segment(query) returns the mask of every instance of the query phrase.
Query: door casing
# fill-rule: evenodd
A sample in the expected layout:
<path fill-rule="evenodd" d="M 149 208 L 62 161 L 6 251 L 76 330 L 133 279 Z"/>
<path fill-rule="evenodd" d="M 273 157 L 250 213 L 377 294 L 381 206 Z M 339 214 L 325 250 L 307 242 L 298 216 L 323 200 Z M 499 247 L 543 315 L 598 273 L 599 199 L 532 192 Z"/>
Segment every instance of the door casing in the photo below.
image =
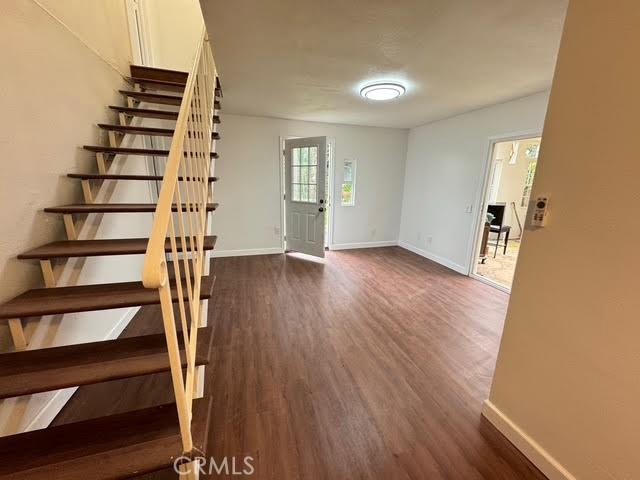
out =
<path fill-rule="evenodd" d="M 331 192 L 330 199 L 331 203 L 328 210 L 328 240 L 325 249 L 333 250 L 334 241 L 336 197 L 335 174 L 336 142 L 334 137 L 326 136 L 327 141 L 330 145 L 330 154 L 328 160 L 328 179 L 327 192 Z M 280 229 L 281 249 L 283 253 L 286 248 L 286 242 L 285 238 L 286 232 L 285 191 L 285 159 L 284 152 L 285 140 L 289 139 L 304 138 L 306 135 L 279 135 L 277 159 L 278 157 L 280 188 Z"/>

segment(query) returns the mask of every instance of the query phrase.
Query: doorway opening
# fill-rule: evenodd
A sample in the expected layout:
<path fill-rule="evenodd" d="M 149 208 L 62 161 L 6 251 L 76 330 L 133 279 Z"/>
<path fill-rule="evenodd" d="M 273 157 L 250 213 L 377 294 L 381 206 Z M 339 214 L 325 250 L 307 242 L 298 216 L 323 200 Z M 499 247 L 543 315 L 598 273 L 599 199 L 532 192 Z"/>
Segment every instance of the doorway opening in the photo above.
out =
<path fill-rule="evenodd" d="M 510 292 L 525 228 L 532 186 L 534 181 L 541 141 L 541 136 L 507 138 L 492 142 L 483 199 L 472 266 L 471 276 L 505 291 Z"/>
<path fill-rule="evenodd" d="M 330 249 L 333 241 L 334 210 L 333 206 L 334 182 L 335 139 L 331 137 L 317 137 L 305 138 L 297 136 L 280 137 L 281 153 L 281 191 L 282 195 L 281 224 L 283 251 L 296 251 L 319 257 L 324 257 L 324 251 Z"/>

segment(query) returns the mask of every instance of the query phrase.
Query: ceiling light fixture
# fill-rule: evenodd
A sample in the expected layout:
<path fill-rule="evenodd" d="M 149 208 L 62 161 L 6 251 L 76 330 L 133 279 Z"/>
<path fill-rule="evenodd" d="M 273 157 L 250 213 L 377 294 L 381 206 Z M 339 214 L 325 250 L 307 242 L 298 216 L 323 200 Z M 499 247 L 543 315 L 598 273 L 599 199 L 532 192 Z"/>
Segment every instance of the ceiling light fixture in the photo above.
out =
<path fill-rule="evenodd" d="M 367 99 L 377 101 L 385 101 L 397 98 L 404 94 L 406 90 L 404 86 L 394 83 L 382 82 L 384 83 L 377 83 L 366 86 L 360 90 L 361 96 Z"/>

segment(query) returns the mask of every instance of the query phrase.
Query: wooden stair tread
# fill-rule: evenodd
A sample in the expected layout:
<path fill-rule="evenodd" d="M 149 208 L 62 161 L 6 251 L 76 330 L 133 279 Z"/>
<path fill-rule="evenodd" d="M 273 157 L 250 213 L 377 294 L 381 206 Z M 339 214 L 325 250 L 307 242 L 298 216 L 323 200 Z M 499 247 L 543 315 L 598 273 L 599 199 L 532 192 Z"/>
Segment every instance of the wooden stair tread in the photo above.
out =
<path fill-rule="evenodd" d="M 116 174 L 95 174 L 73 173 L 66 175 L 70 178 L 89 180 L 136 180 L 159 181 L 163 181 L 163 176 L 157 175 L 138 175 Z M 208 182 L 214 182 L 218 181 L 218 177 L 208 177 Z M 178 177 L 178 181 L 184 181 L 182 177 Z M 188 181 L 192 177 L 186 177 Z"/>
<path fill-rule="evenodd" d="M 53 242 L 36 248 L 24 253 L 18 255 L 18 259 L 42 259 L 97 256 L 145 254 L 148 242 L 148 238 L 126 238 L 124 239 L 73 240 Z M 212 250 L 215 246 L 216 236 L 204 236 L 204 250 Z M 165 249 L 167 252 L 171 251 L 170 239 L 166 238 Z M 177 243 L 178 251 L 181 252 L 181 243 L 178 239 Z M 187 243 L 190 247 L 190 239 L 187 237 Z"/>
<path fill-rule="evenodd" d="M 187 81 L 174 81 L 164 80 L 157 78 L 146 78 L 132 74 L 131 77 L 126 78 L 127 81 L 132 84 L 137 84 L 144 88 L 167 91 L 178 92 L 183 92 Z M 223 98 L 223 93 L 219 80 L 217 80 L 214 92 L 216 98 Z"/>
<path fill-rule="evenodd" d="M 185 85 L 184 83 L 167 81 L 150 79 L 139 77 L 132 76 L 126 79 L 131 83 L 140 85 L 143 88 L 166 91 L 178 92 L 182 93 L 184 91 Z"/>
<path fill-rule="evenodd" d="M 115 154 L 138 155 L 169 156 L 169 150 L 161 149 L 127 148 L 129 147 L 118 147 L 100 146 L 86 145 L 82 148 L 91 152 L 102 153 Z M 218 152 L 210 152 L 210 158 L 218 158 Z M 184 155 L 188 155 L 186 151 Z"/>
<path fill-rule="evenodd" d="M 17 480 L 87 480 L 108 480 L 126 478 L 172 467 L 172 462 L 183 453 L 175 403 L 139 410 L 0 438 L 0 476 Z M 192 431 L 194 450 L 205 452 L 211 411 L 212 397 L 205 397 L 193 401 Z"/>
<path fill-rule="evenodd" d="M 184 85 L 186 84 L 188 77 L 188 72 L 160 68 L 136 65 L 130 65 L 130 73 L 132 77 L 163 81 L 177 83 Z"/>
<path fill-rule="evenodd" d="M 168 371 L 170 367 L 165 334 L 155 334 L 135 337 L 10 353 L 0 354 L 0 398 L 7 398 L 60 389 Z M 196 365 L 205 365 L 209 363 L 212 340 L 212 327 L 199 328 L 196 358 Z M 182 344 L 181 333 L 179 332 L 183 366 L 187 368 Z"/>
<path fill-rule="evenodd" d="M 102 310 L 156 304 L 160 303 L 158 290 L 145 288 L 141 282 L 124 282 L 120 283 L 97 284 L 66 287 L 44 288 L 29 290 L 5 303 L 0 305 L 0 319 L 21 318 L 77 312 Z M 211 276 L 203 276 L 200 299 L 208 299 L 211 295 L 215 277 Z M 172 285 L 172 295 L 175 302 L 179 299 L 174 285 Z M 184 300 L 188 299 L 186 289 L 182 291 Z"/>
<path fill-rule="evenodd" d="M 75 204 L 45 208 L 44 211 L 48 213 L 73 214 L 92 213 L 138 213 L 155 212 L 156 207 L 155 203 L 136 204 L 130 203 L 108 203 L 104 204 L 94 203 L 89 204 Z M 207 211 L 215 211 L 218 205 L 217 203 L 209 203 L 207 206 Z M 182 204 L 182 211 L 187 211 L 189 206 Z M 177 207 L 174 203 L 173 211 L 177 211 Z"/>
<path fill-rule="evenodd" d="M 178 116 L 178 112 L 150 109 L 144 109 L 132 107 L 127 107 L 110 105 L 109 108 L 116 111 L 128 115 L 149 118 L 153 118 L 169 120 L 177 120 Z M 213 123 L 217 124 L 221 123 L 218 115 L 213 115 Z"/>
<path fill-rule="evenodd" d="M 144 91 L 120 90 L 119 91 L 122 95 L 129 97 L 141 102 L 153 103 L 167 105 L 180 106 L 182 101 L 182 96 L 162 94 Z M 221 108 L 221 104 L 220 100 L 214 98 L 214 109 L 218 110 Z"/>
<path fill-rule="evenodd" d="M 135 91 L 125 90 L 119 90 L 119 92 L 125 96 L 133 98 L 137 100 L 152 103 L 162 104 L 169 105 L 174 105 L 179 106 L 182 101 L 182 96 L 171 95 L 155 93 Z"/>
<path fill-rule="evenodd" d="M 126 126 L 111 124 L 98 124 L 98 127 L 104 130 L 122 133 L 137 134 L 172 137 L 174 134 L 175 129 L 150 127 L 130 126 Z M 215 140 L 219 140 L 220 136 L 219 132 L 212 132 L 212 138 Z"/>
<path fill-rule="evenodd" d="M 165 119 L 170 120 L 176 120 L 178 116 L 178 112 L 167 111 L 154 109 L 144 109 L 132 107 L 126 107 L 109 105 L 110 110 L 111 109 L 128 115 L 149 118 Z"/>

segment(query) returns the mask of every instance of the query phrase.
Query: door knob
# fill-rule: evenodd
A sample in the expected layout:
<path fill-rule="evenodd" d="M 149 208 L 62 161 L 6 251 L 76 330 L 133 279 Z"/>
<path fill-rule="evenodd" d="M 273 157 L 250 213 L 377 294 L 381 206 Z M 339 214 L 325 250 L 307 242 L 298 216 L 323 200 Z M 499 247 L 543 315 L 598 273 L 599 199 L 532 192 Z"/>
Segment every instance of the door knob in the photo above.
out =
<path fill-rule="evenodd" d="M 323 204 L 324 202 L 323 198 L 322 200 L 321 198 L 319 201 L 320 204 Z"/>
<path fill-rule="evenodd" d="M 323 212 L 324 210 L 323 206 L 322 208 L 321 206 L 318 210 L 319 212 Z"/>

